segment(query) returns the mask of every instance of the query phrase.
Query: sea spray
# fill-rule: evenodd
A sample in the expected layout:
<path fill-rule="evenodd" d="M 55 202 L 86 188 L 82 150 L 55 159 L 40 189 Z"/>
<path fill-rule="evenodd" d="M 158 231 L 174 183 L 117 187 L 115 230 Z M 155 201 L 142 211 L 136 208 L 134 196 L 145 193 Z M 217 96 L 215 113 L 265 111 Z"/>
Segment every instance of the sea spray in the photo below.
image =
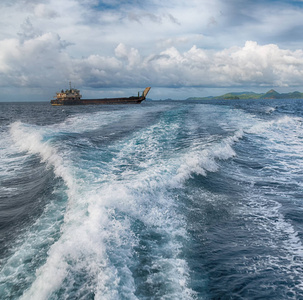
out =
<path fill-rule="evenodd" d="M 300 105 L 290 114 L 292 103 L 278 102 L 259 106 L 254 102 L 202 103 L 196 102 L 152 102 L 134 107 L 65 107 L 63 111 L 59 108 L 33 104 L 24 105 L 20 115 L 13 110 L 7 114 L 15 114 L 3 150 L 2 171 L 9 175 L 5 185 L 5 193 L 14 204 L 14 195 L 31 185 L 9 180 L 18 174 L 26 176 L 31 167 L 35 176 L 41 171 L 41 181 L 36 181 L 41 198 L 33 202 L 40 210 L 40 214 L 30 215 L 31 221 L 22 223 L 24 231 L 14 233 L 18 240 L 8 234 L 0 274 L 0 294 L 5 298 L 22 298 L 129 299 L 148 299 L 152 298 L 181 299 L 240 298 L 293 299 L 301 297 L 302 250 L 301 193 L 302 183 L 301 161 L 302 138 Z M 29 201 L 36 194 L 26 193 L 22 200 Z M 267 114 L 265 106 L 276 108 Z"/>

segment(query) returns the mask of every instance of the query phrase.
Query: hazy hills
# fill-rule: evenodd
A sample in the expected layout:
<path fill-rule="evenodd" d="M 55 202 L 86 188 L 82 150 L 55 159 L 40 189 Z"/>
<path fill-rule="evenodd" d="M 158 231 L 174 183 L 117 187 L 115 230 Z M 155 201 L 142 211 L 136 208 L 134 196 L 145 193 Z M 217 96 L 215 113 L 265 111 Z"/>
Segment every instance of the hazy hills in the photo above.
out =
<path fill-rule="evenodd" d="M 205 97 L 191 97 L 186 100 L 231 100 L 252 99 L 303 99 L 303 93 L 297 91 L 289 93 L 279 93 L 272 89 L 265 93 L 244 92 L 232 93 L 228 93 L 220 96 L 212 97 L 213 96 Z"/>

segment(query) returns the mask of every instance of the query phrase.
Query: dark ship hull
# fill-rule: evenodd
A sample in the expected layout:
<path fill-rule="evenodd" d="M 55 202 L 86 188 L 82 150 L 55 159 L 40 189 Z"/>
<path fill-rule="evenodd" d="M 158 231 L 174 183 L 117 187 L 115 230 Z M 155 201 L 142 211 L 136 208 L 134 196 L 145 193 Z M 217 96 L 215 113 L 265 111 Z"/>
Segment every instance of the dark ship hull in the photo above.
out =
<path fill-rule="evenodd" d="M 103 105 L 109 104 L 107 105 L 114 104 L 140 104 L 144 99 L 145 101 L 145 97 L 130 97 L 128 98 L 114 98 L 94 99 L 89 99 L 73 100 L 75 99 L 67 100 L 60 100 L 54 99 L 56 100 L 51 100 L 51 104 L 54 105 L 92 105 L 105 104 Z"/>
<path fill-rule="evenodd" d="M 142 95 L 137 97 L 136 96 L 120 98 L 113 98 L 93 99 L 71 99 L 67 98 L 63 99 L 57 99 L 51 100 L 51 104 L 55 106 L 68 105 L 109 105 L 130 104 L 139 104 L 144 100 L 146 99 L 146 96 L 150 89 L 150 87 L 146 88 Z"/>

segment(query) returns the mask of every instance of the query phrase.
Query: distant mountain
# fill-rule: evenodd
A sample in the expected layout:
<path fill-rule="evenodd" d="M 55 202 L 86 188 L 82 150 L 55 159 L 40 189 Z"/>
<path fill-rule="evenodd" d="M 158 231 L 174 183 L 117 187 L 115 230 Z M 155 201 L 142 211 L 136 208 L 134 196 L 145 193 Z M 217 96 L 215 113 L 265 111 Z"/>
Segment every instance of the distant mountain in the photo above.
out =
<path fill-rule="evenodd" d="M 280 94 L 276 91 L 272 89 L 268 91 L 268 92 L 261 96 L 261 98 L 266 99 L 276 99 L 280 98 L 281 94 Z"/>
<path fill-rule="evenodd" d="M 303 93 L 297 91 L 289 93 L 279 93 L 273 89 L 272 89 L 265 93 L 243 92 L 228 93 L 220 96 L 212 97 L 214 96 L 204 97 L 191 97 L 186 100 L 234 100 L 255 99 L 303 99 Z"/>

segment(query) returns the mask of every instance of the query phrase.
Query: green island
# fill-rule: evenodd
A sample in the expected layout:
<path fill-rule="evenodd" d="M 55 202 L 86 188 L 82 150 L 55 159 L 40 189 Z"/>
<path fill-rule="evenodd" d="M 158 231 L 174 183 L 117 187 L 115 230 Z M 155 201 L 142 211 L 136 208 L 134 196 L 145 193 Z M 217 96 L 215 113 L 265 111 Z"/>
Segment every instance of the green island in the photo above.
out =
<path fill-rule="evenodd" d="M 237 100 L 258 99 L 303 99 L 303 93 L 297 91 L 288 93 L 279 93 L 272 89 L 265 93 L 243 92 L 227 93 L 223 95 L 219 96 L 197 97 L 192 97 L 185 99 L 188 100 Z"/>

